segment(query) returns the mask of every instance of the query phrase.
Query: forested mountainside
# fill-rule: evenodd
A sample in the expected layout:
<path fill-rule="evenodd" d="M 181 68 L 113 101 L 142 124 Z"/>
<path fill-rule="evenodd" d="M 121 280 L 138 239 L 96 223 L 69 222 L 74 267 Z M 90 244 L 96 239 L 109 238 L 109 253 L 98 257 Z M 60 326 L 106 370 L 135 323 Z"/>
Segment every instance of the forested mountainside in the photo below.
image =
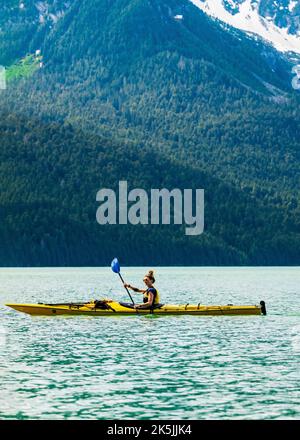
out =
<path fill-rule="evenodd" d="M 291 87 L 291 65 L 288 59 L 270 46 L 254 40 L 237 30 L 229 33 L 188 1 L 136 0 L 76 0 L 72 2 L 44 2 L 13 2 L 2 10 L 7 14 L 5 24 L 1 23 L 0 62 L 11 72 L 6 90 L 0 91 L 1 180 L 0 207 L 0 265 L 89 265 L 106 264 L 116 253 L 126 264 L 300 264 L 299 198 L 299 92 Z M 115 188 L 124 178 L 132 188 L 205 188 L 205 233 L 197 237 L 187 237 L 179 226 L 99 226 L 96 222 L 96 192 L 103 187 Z M 38 56 L 38 64 L 23 75 L 24 64 Z"/>

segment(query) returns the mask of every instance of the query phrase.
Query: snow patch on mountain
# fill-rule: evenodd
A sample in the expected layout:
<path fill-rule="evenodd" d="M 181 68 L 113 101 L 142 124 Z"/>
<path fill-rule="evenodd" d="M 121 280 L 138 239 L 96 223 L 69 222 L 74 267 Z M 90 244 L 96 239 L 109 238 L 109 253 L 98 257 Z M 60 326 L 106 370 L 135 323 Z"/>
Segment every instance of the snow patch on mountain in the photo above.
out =
<path fill-rule="evenodd" d="M 295 8 L 297 5 L 298 1 L 296 0 L 290 0 L 288 7 L 289 11 L 292 12 L 293 12 Z"/>
<path fill-rule="evenodd" d="M 190 0 L 193 4 L 199 8 L 205 13 L 213 18 L 218 19 L 234 27 L 249 33 L 258 35 L 275 46 L 273 47 L 282 52 L 294 52 L 300 54 L 300 32 L 298 31 L 297 35 L 288 34 L 288 28 L 279 27 L 274 24 L 272 17 L 264 17 L 259 14 L 259 1 L 248 0 L 240 1 L 238 5 L 233 0 L 227 0 L 227 4 L 233 7 L 230 13 L 224 6 L 224 0 Z M 299 1 L 291 0 L 288 6 L 289 11 L 293 12 Z"/>

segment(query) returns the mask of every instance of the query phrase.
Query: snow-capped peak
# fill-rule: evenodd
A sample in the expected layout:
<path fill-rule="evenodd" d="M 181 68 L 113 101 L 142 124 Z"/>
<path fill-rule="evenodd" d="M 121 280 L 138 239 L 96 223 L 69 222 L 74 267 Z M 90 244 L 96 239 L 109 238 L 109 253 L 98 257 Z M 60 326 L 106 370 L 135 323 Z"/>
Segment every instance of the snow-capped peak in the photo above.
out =
<path fill-rule="evenodd" d="M 196 6 L 207 14 L 224 22 L 236 28 L 240 29 L 249 33 L 258 35 L 274 45 L 277 50 L 284 52 L 295 52 L 300 54 L 300 34 L 299 15 L 296 8 L 300 8 L 300 0 L 279 0 L 275 1 L 253 0 L 189 0 Z M 294 19 L 293 34 L 288 24 L 287 15 Z M 276 14 L 285 13 L 280 26 L 278 24 L 278 17 Z M 264 15 L 260 12 L 264 10 Z"/>

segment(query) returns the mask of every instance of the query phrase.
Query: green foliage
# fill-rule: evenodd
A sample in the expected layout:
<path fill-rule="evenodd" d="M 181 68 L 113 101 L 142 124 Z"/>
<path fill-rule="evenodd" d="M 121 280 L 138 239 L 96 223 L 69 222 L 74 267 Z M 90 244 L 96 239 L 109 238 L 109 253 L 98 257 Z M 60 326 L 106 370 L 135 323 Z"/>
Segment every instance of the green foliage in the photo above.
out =
<path fill-rule="evenodd" d="M 8 82 L 14 80 L 18 80 L 22 78 L 27 78 L 33 75 L 34 72 L 39 68 L 42 61 L 42 56 L 36 56 L 32 54 L 29 54 L 18 62 L 6 69 L 6 77 Z"/>
<path fill-rule="evenodd" d="M 203 264 L 216 265 L 255 264 L 300 264 L 299 151 L 300 127 L 299 97 L 290 87 L 290 64 L 276 52 L 237 33 L 230 35 L 204 16 L 187 1 L 137 0 L 133 1 L 75 0 L 52 29 L 37 27 L 20 57 L 40 38 L 46 68 L 30 72 L 26 80 L 16 82 L 1 94 L 0 151 L 0 265 L 88 265 L 107 264 L 115 254 L 126 264 Z M 99 226 L 96 222 L 96 193 L 101 187 L 116 188 L 119 180 L 128 180 L 130 187 L 153 188 L 205 188 L 205 233 L 198 237 L 185 237 L 183 228 L 160 226 Z M 176 13 L 184 14 L 184 23 L 178 23 L 173 18 Z"/>

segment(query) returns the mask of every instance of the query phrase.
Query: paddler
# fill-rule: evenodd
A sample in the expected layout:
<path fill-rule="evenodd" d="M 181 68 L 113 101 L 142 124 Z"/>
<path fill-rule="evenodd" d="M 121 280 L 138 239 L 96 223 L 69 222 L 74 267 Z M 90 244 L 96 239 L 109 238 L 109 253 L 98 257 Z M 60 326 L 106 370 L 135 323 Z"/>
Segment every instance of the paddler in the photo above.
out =
<path fill-rule="evenodd" d="M 143 298 L 143 304 L 140 304 L 133 306 L 137 309 L 145 309 L 152 308 L 159 304 L 160 300 L 159 293 L 155 287 L 154 286 L 155 280 L 154 276 L 154 272 L 153 270 L 149 270 L 147 274 L 144 276 L 143 281 L 147 287 L 146 289 L 140 289 L 129 284 L 124 284 L 124 287 L 132 290 L 135 292 L 139 293 L 143 293 L 144 297 Z"/>

